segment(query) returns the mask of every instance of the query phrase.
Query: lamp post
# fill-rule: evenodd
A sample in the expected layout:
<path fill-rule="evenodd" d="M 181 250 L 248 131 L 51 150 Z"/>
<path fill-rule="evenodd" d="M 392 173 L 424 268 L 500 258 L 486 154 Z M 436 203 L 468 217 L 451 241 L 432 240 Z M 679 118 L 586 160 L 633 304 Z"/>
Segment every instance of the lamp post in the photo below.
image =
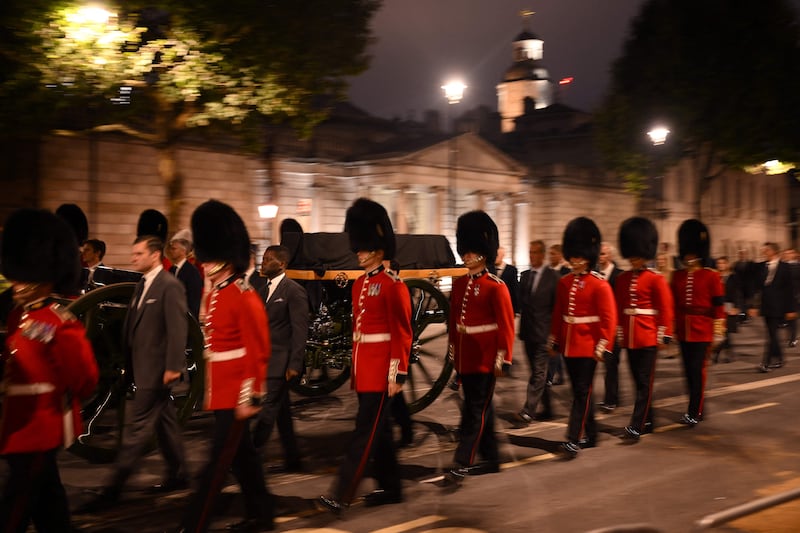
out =
<path fill-rule="evenodd" d="M 455 113 L 450 112 L 451 106 L 457 104 L 462 100 L 464 92 L 467 87 L 461 80 L 452 80 L 441 86 L 448 103 L 447 123 L 453 121 L 452 128 L 453 135 L 450 140 L 449 144 L 448 165 L 448 191 L 449 207 L 451 220 L 455 225 L 456 211 L 456 183 L 457 145 L 455 122 Z M 455 226 L 452 231 L 455 233 Z"/>
<path fill-rule="evenodd" d="M 654 176 L 658 183 L 658 188 L 656 192 L 656 196 L 657 206 L 655 210 L 656 217 L 661 220 L 663 226 L 663 221 L 668 215 L 669 211 L 663 207 L 664 201 L 664 192 L 663 175 Z M 670 132 L 668 128 L 659 125 L 651 129 L 647 134 L 654 148 L 665 144 Z M 660 170 L 659 165 L 655 165 L 657 173 Z M 656 154 L 654 153 L 653 158 L 656 159 Z M 664 231 L 662 226 L 661 230 Z"/>

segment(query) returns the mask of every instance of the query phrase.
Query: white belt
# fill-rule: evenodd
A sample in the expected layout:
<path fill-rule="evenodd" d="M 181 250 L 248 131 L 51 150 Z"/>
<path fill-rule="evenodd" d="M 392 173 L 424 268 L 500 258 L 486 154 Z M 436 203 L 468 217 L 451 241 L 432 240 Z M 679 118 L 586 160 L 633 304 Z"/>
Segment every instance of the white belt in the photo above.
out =
<path fill-rule="evenodd" d="M 649 315 L 651 316 L 659 314 L 658 310 L 654 309 L 631 308 L 627 308 L 622 312 L 626 315 Z"/>
<path fill-rule="evenodd" d="M 5 393 L 8 396 L 28 396 L 46 394 L 54 391 L 55 387 L 53 384 L 45 382 L 38 382 L 40 383 L 22 384 L 10 384 L 6 386 Z"/>
<path fill-rule="evenodd" d="M 218 362 L 231 360 L 244 357 L 246 353 L 245 347 L 221 352 L 214 352 L 207 349 L 204 354 L 204 358 L 210 362 Z"/>
<path fill-rule="evenodd" d="M 572 324 L 582 324 L 599 322 L 600 320 L 599 316 L 582 316 L 578 317 L 576 316 L 572 316 L 562 315 L 563 321 Z"/>
<path fill-rule="evenodd" d="M 457 331 L 461 333 L 470 334 L 484 333 L 485 332 L 494 331 L 498 329 L 498 325 L 495 323 L 490 324 L 486 324 L 473 326 L 469 326 L 462 324 L 457 324 Z"/>
<path fill-rule="evenodd" d="M 364 344 L 365 343 L 372 343 L 387 342 L 391 340 L 391 336 L 390 333 L 379 333 L 367 334 L 355 331 L 353 334 L 353 341 Z"/>

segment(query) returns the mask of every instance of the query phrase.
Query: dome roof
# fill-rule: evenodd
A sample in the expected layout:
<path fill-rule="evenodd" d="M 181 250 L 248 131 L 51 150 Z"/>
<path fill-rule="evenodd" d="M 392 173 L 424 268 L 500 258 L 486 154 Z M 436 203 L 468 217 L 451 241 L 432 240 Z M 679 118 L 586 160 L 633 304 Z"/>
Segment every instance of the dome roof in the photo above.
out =
<path fill-rule="evenodd" d="M 520 80 L 549 80 L 549 74 L 546 68 L 539 61 L 527 59 L 529 60 L 518 61 L 508 68 L 502 81 L 508 82 Z"/>

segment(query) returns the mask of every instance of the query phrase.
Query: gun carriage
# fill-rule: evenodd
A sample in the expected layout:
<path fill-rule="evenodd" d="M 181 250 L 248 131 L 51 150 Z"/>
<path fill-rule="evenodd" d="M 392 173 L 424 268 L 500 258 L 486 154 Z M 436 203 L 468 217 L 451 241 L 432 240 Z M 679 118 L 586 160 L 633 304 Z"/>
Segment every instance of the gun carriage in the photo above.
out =
<path fill-rule="evenodd" d="M 304 396 L 326 395 L 341 387 L 350 377 L 352 338 L 351 284 L 362 272 L 350 250 L 346 233 L 284 233 L 282 243 L 290 248 L 293 257 L 286 274 L 306 287 L 309 298 L 310 322 L 303 375 L 292 384 L 293 391 Z M 86 429 L 69 451 L 95 462 L 110 462 L 122 443 L 125 420 L 125 398 L 136 392 L 126 364 L 122 334 L 127 308 L 140 273 L 100 267 L 95 271 L 90 289 L 78 299 L 68 302 L 68 309 L 83 322 L 94 349 L 100 371 L 100 381 L 95 394 L 82 406 Z M 452 374 L 452 363 L 447 353 L 449 302 L 443 291 L 448 289 L 452 277 L 466 274 L 466 268 L 457 268 L 447 238 L 435 235 L 397 235 L 396 267 L 409 290 L 412 312 L 413 339 L 407 383 L 404 389 L 411 413 L 422 411 L 438 397 Z M 186 373 L 182 382 L 173 389 L 180 421 L 185 423 L 200 404 L 203 392 L 203 333 L 195 317 L 188 315 L 189 327 L 186 352 Z"/>

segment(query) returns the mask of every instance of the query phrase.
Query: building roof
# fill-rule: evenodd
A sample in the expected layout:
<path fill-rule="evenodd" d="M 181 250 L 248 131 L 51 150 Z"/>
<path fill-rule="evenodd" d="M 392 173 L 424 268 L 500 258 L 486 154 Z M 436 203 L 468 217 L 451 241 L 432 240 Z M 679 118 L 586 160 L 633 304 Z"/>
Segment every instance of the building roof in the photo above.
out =
<path fill-rule="evenodd" d="M 541 61 L 531 59 L 527 59 L 522 61 L 517 61 L 508 68 L 504 76 L 503 81 L 508 82 L 523 80 L 549 80 L 549 74 L 547 70 L 543 65 Z"/>
<path fill-rule="evenodd" d="M 525 30 L 518 34 L 517 36 L 514 40 L 514 42 L 522 41 L 527 40 L 541 40 L 540 38 L 531 32 L 526 30 Z"/>

